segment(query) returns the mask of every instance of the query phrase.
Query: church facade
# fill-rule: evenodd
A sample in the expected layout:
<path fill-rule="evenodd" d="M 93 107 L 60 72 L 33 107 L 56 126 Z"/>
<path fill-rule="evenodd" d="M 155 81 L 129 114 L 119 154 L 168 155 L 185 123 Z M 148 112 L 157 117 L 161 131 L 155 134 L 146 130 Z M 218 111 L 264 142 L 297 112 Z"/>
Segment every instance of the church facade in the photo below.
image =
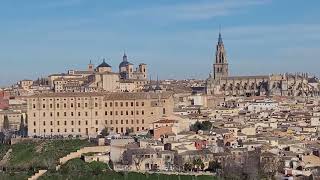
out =
<path fill-rule="evenodd" d="M 206 81 L 206 93 L 209 95 L 241 96 L 302 96 L 309 97 L 320 96 L 320 87 L 319 80 L 315 77 L 310 77 L 307 73 L 283 74 L 262 75 L 254 76 L 229 76 L 229 66 L 226 52 L 222 38 L 221 33 L 219 35 L 218 42 L 216 46 L 215 61 L 213 65 L 213 73 L 211 73 Z"/>

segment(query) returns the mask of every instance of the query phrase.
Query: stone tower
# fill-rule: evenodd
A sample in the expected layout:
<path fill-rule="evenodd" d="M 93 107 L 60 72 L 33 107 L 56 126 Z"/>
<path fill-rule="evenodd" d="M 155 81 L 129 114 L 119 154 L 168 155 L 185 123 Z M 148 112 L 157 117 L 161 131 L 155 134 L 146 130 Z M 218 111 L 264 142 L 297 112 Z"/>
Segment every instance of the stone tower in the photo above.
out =
<path fill-rule="evenodd" d="M 218 43 L 216 47 L 215 62 L 213 65 L 214 78 L 215 80 L 219 80 L 222 77 L 227 77 L 228 75 L 228 64 L 227 60 L 226 53 L 222 39 L 221 33 L 219 31 L 219 34 Z"/>

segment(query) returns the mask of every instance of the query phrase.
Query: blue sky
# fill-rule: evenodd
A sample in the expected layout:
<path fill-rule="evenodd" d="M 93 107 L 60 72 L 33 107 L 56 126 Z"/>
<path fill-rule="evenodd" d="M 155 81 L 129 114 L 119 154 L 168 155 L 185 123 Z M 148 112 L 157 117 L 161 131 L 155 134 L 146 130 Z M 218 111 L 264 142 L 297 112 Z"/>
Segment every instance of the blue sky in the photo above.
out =
<path fill-rule="evenodd" d="M 148 63 L 150 70 L 150 74 L 154 77 L 158 74 L 161 79 L 168 78 L 206 78 L 211 71 L 214 58 L 214 53 L 220 24 L 232 75 L 266 74 L 282 72 L 308 72 L 319 75 L 320 59 L 320 15 L 319 11 L 320 1 L 316 0 L 303 1 L 299 0 L 161 0 L 154 1 L 148 0 L 1 0 L 0 5 L 0 85 L 7 85 L 21 79 L 33 79 L 37 77 L 59 72 L 64 72 L 69 69 L 85 69 L 90 58 L 97 66 L 103 57 L 113 66 L 113 70 L 116 71 L 125 48 L 130 62 L 137 64 L 141 62 Z"/>

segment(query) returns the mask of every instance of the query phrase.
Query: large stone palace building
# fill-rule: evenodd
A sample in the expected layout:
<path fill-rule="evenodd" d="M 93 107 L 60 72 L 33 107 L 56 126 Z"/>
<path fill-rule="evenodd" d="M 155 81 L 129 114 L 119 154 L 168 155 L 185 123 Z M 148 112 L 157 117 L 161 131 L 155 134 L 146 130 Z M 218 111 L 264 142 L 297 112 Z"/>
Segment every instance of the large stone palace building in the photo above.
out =
<path fill-rule="evenodd" d="M 158 120 L 163 116 L 167 116 L 173 113 L 173 97 L 171 93 L 167 92 L 142 92 L 138 93 L 104 92 L 99 93 L 94 92 L 92 93 L 54 93 L 34 95 L 27 98 L 28 132 L 28 136 L 52 136 L 56 135 L 69 136 L 86 136 L 94 137 L 98 134 L 105 128 L 110 132 L 112 131 L 123 134 L 129 130 L 134 132 L 146 130 L 152 127 L 152 123 Z"/>
<path fill-rule="evenodd" d="M 216 48 L 215 61 L 213 65 L 213 74 L 210 74 L 208 79 L 206 81 L 206 93 L 210 95 L 240 96 L 258 96 L 262 95 L 295 96 L 320 96 L 320 91 L 319 80 L 315 77 L 309 77 L 307 73 L 285 74 L 279 74 L 252 76 L 229 76 L 229 66 L 227 58 L 226 52 L 222 38 L 219 32 L 218 44 L 217 42 Z"/>

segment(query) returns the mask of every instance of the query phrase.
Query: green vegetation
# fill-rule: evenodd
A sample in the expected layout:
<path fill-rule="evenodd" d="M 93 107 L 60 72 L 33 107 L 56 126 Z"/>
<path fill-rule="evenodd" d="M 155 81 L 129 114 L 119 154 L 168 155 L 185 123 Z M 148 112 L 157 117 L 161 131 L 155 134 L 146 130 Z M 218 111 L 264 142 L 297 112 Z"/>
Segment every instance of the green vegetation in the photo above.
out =
<path fill-rule="evenodd" d="M 10 146 L 6 144 L 0 144 L 0 160 L 2 160 L 6 153 L 10 148 Z"/>
<path fill-rule="evenodd" d="M 212 127 L 213 129 L 213 126 L 211 122 L 209 121 L 205 121 L 201 122 L 197 121 L 196 123 L 190 126 L 190 130 L 196 132 L 198 132 L 200 130 L 206 131 L 211 130 Z"/>
<path fill-rule="evenodd" d="M 7 128 L 8 130 L 10 126 L 8 116 L 6 115 L 4 116 L 3 125 L 3 129 L 7 130 Z"/>
<path fill-rule="evenodd" d="M 8 161 L 4 166 L 5 171 L 0 173 L 0 179 L 27 179 L 24 177 L 29 177 L 33 175 L 37 171 L 40 169 L 54 169 L 57 164 L 58 166 L 59 158 L 63 157 L 70 153 L 78 150 L 83 147 L 89 146 L 93 145 L 86 140 L 73 139 L 75 140 L 49 140 L 29 141 L 25 141 L 12 145 L 0 145 L 0 154 L 2 158 L 9 148 L 13 149 Z"/>
<path fill-rule="evenodd" d="M 9 162 L 9 166 L 14 168 L 23 169 L 37 168 L 44 169 L 54 169 L 58 162 L 61 157 L 65 156 L 70 153 L 78 150 L 83 147 L 92 145 L 86 140 L 80 140 L 49 140 L 36 142 L 32 141 L 28 141 L 12 145 L 12 151 Z"/>
<path fill-rule="evenodd" d="M 1 172 L 0 175 L 0 179 L 3 180 L 25 180 L 32 176 L 34 174 L 32 173 L 23 172 L 11 173 L 5 173 Z"/>
<path fill-rule="evenodd" d="M 110 170 L 107 164 L 100 162 L 85 163 L 85 162 L 79 159 L 70 160 L 70 161 L 62 167 L 58 172 L 52 170 L 47 172 L 44 176 L 38 180 L 63 180 L 67 179 L 72 180 L 100 180 L 159 180 L 195 180 L 193 179 L 202 180 L 214 180 L 218 178 L 210 176 L 194 176 L 180 175 L 180 177 L 177 175 L 152 174 L 144 174 L 132 172 L 115 172 Z"/>

